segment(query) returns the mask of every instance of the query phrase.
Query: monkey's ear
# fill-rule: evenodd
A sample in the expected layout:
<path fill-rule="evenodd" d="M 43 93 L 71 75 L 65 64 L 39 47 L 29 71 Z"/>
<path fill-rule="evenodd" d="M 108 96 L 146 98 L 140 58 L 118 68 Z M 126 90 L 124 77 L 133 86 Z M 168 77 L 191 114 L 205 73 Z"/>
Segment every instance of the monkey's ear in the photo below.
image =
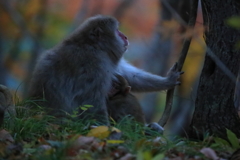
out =
<path fill-rule="evenodd" d="M 97 27 L 93 29 L 90 33 L 91 37 L 99 39 L 101 38 L 101 33 L 102 35 L 103 31 L 100 27 Z"/>
<path fill-rule="evenodd" d="M 131 89 L 131 86 L 127 86 L 125 89 L 124 93 L 126 93 L 124 94 L 130 93 Z"/>

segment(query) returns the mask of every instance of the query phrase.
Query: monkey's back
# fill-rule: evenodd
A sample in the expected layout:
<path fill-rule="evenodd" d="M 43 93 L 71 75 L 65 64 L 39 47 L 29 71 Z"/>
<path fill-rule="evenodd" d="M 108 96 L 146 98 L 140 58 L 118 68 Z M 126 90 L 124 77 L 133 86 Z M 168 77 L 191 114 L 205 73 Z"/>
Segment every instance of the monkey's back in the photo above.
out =
<path fill-rule="evenodd" d="M 40 59 L 37 64 L 33 74 L 31 83 L 30 88 L 29 96 L 38 99 L 47 99 L 40 104 L 45 106 L 54 110 L 53 112 L 58 111 L 61 109 L 67 112 L 72 112 L 75 108 L 85 104 L 92 105 L 96 107 L 105 105 L 105 99 L 110 88 L 111 84 L 111 78 L 115 69 L 115 67 L 109 58 L 108 59 L 107 53 L 101 52 L 100 51 L 96 52 L 96 50 L 90 46 L 61 45 L 46 52 Z"/>

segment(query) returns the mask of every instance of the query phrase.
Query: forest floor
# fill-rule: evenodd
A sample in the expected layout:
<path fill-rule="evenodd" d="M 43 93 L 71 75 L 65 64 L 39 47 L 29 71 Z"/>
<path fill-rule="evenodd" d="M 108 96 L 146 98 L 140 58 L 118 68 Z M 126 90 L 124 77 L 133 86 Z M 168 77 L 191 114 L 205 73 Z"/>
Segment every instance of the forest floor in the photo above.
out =
<path fill-rule="evenodd" d="M 226 140 L 206 134 L 203 140 L 199 141 L 179 137 L 171 138 L 153 131 L 143 125 L 139 124 L 127 117 L 118 123 L 117 123 L 112 120 L 112 127 L 102 126 L 92 126 L 90 122 L 83 122 L 74 120 L 66 119 L 63 121 L 45 114 L 43 110 L 40 108 L 33 110 L 23 107 L 17 107 L 17 113 L 16 117 L 6 116 L 5 119 L 4 124 L 0 130 L 0 160 L 11 159 L 51 160 L 116 160 L 114 159 L 123 160 L 162 160 L 203 160 L 207 159 L 212 160 L 221 160 L 228 159 L 233 155 L 231 154 L 239 148 L 239 140 L 231 131 L 227 130 L 228 139 Z"/>

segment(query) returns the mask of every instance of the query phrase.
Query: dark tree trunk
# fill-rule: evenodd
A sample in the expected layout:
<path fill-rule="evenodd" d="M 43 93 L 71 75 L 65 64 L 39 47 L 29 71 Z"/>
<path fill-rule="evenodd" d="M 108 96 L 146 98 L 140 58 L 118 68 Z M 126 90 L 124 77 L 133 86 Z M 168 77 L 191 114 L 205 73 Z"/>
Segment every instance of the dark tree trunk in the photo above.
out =
<path fill-rule="evenodd" d="M 190 127 L 190 137 L 195 138 L 201 138 L 206 132 L 226 139 L 226 129 L 229 129 L 235 133 L 240 138 L 240 120 L 234 107 L 234 90 L 235 84 L 218 66 L 217 67 L 210 57 L 206 54 L 204 66 L 201 75 L 195 105 L 195 110 Z M 235 76 L 237 74 L 240 64 L 240 51 L 235 49 L 235 45 L 240 39 L 240 31 L 230 27 L 225 24 L 226 19 L 235 15 L 240 15 L 240 6 L 238 0 L 202 0 L 202 5 L 204 24 L 206 26 L 205 37 L 206 44 Z"/>
<path fill-rule="evenodd" d="M 4 62 L 3 47 L 2 45 L 3 39 L 1 35 L 1 32 L 0 34 L 0 84 L 6 85 L 6 70 L 4 66 Z"/>

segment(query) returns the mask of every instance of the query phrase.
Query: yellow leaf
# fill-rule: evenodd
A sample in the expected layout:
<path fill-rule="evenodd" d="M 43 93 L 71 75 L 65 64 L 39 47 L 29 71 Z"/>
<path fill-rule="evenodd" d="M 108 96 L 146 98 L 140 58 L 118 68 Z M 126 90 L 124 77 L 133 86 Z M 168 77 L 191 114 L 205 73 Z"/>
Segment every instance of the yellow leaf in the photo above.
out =
<path fill-rule="evenodd" d="M 114 131 L 118 133 L 120 133 L 122 131 L 114 127 L 111 127 L 111 132 L 115 132 Z"/>
<path fill-rule="evenodd" d="M 98 127 L 91 129 L 87 135 L 87 136 L 91 136 L 96 137 L 102 139 L 107 138 L 110 134 L 111 133 L 109 127 L 105 126 L 98 126 Z"/>
<path fill-rule="evenodd" d="M 122 140 L 107 140 L 107 143 L 112 144 L 117 144 L 124 143 L 124 141 Z"/>
<path fill-rule="evenodd" d="M 97 127 L 92 129 L 91 129 L 87 135 L 87 136 L 91 136 L 102 139 L 106 138 L 113 132 L 121 133 L 119 132 L 122 132 L 118 129 L 114 127 L 100 126 Z"/>

